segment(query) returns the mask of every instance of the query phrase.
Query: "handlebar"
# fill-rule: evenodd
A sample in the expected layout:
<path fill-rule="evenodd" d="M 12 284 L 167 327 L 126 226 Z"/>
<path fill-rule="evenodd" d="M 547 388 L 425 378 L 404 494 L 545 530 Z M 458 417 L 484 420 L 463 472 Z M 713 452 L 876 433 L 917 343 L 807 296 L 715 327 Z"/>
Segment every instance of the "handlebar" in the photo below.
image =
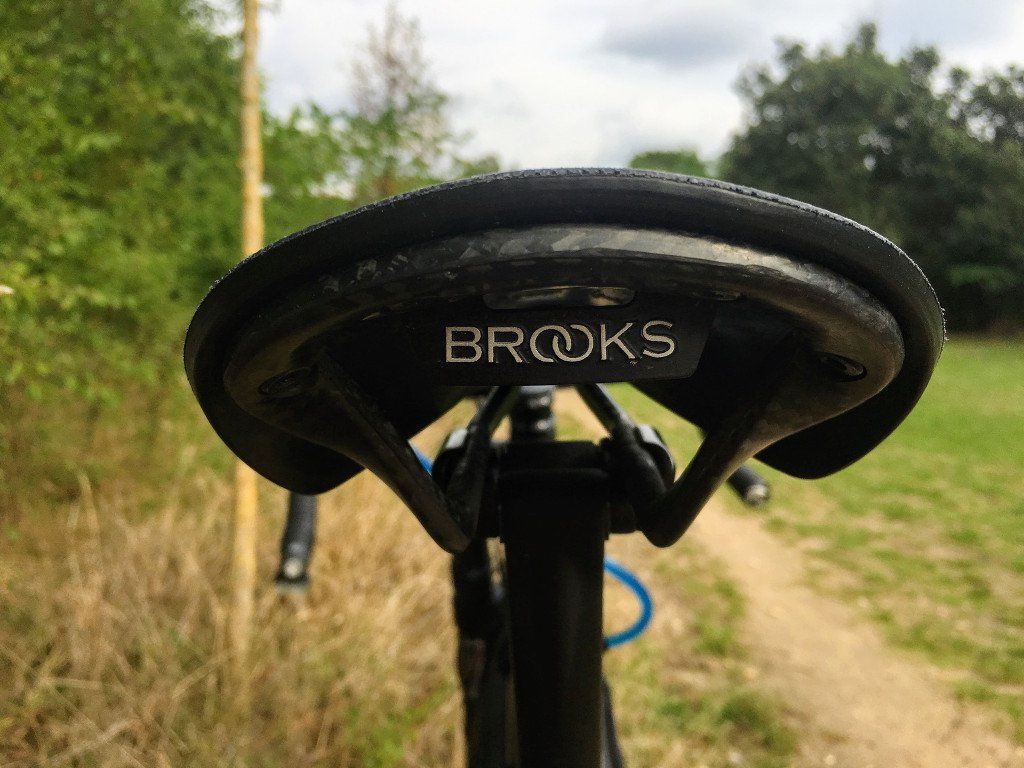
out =
<path fill-rule="evenodd" d="M 740 498 L 748 506 L 757 507 L 767 502 L 771 496 L 770 487 L 765 479 L 748 465 L 743 465 L 730 476 L 727 481 L 728 485 Z"/>
<path fill-rule="evenodd" d="M 289 497 L 288 513 L 280 547 L 281 560 L 275 583 L 280 592 L 301 592 L 307 590 L 309 582 L 308 568 L 314 544 L 317 512 L 317 496 L 291 493 Z"/>

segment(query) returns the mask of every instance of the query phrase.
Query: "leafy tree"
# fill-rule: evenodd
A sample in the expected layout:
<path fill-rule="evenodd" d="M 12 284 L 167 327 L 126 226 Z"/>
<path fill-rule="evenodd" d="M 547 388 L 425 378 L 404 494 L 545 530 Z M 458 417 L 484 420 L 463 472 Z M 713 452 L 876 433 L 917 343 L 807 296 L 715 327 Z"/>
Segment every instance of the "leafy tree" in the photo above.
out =
<path fill-rule="evenodd" d="M 361 204 L 447 179 L 496 170 L 499 164 L 493 156 L 468 159 L 459 151 L 466 138 L 453 131 L 448 114 L 450 98 L 432 81 L 422 48 L 422 39 L 417 22 L 402 16 L 393 2 L 386 9 L 383 25 L 379 28 L 371 27 L 366 47 L 353 65 L 354 108 L 342 114 L 348 146 L 347 176 L 352 184 L 352 203 Z"/>
<path fill-rule="evenodd" d="M 630 160 L 629 167 L 634 168 L 655 170 L 691 176 L 706 177 L 712 175 L 709 166 L 699 156 L 695 150 L 687 148 L 676 150 L 652 150 L 643 152 L 636 155 Z"/>
<path fill-rule="evenodd" d="M 153 377 L 153 358 L 177 352 L 169 343 L 183 319 L 183 299 L 193 300 L 228 260 L 236 238 L 233 224 L 236 128 L 232 119 L 234 58 L 230 42 L 210 32 L 208 8 L 190 0 L 143 0 L 130 6 L 94 0 L 4 4 L 0 5 L 0 138 L 0 259 L 10 293 L 0 304 L 0 354 L 6 362 L 3 378 L 6 392 L 22 383 L 27 394 L 38 398 L 51 386 L 94 400 L 114 397 L 106 374 L 113 371 Z"/>
<path fill-rule="evenodd" d="M 958 209 L 955 224 L 954 239 L 950 246 L 959 257 L 949 267 L 948 279 L 959 303 L 971 309 L 965 312 L 978 328 L 1003 322 L 1020 326 L 1024 319 L 1024 244 L 1020 236 L 1020 222 L 1024 220 L 1024 69 L 1012 65 L 1005 73 L 993 72 L 975 83 L 963 69 L 952 70 L 948 92 L 956 125 L 976 138 L 982 149 L 977 171 L 979 178 L 977 195 Z"/>
<path fill-rule="evenodd" d="M 747 126 L 734 140 L 721 165 L 726 178 L 786 194 L 843 213 L 890 236 L 920 262 L 941 295 L 954 328 L 984 328 L 1024 319 L 1019 296 L 1024 284 L 1024 253 L 1009 232 L 1020 218 L 1024 165 L 1020 161 L 1020 70 L 975 84 L 964 71 L 956 70 L 945 84 L 940 83 L 941 61 L 935 48 L 915 48 L 894 62 L 877 49 L 875 25 L 865 23 L 841 52 L 825 47 L 811 55 L 799 42 L 782 45 L 775 66 L 757 66 L 738 85 L 749 111 Z"/>
<path fill-rule="evenodd" d="M 207 287 L 236 261 L 239 250 L 239 69 L 237 40 L 216 30 L 226 27 L 205 0 L 141 0 L 128 4 L 97 0 L 37 0 L 29 3 L 0 3 L 0 326 L 0 509 L 15 478 L 74 487 L 76 480 L 60 466 L 77 471 L 88 457 L 99 468 L 109 459 L 92 449 L 97 422 L 120 432 L 119 444 L 134 441 L 180 404 L 180 353 L 185 324 Z M 460 154 L 461 139 L 447 125 L 447 96 L 429 80 L 415 25 L 390 10 L 383 32 L 375 33 L 358 69 L 356 110 L 331 114 L 313 104 L 264 121 L 267 235 L 275 238 L 372 198 L 496 165 L 492 157 L 470 162 Z"/>
<path fill-rule="evenodd" d="M 0 298 L 0 457 L 37 447 L 37 436 L 18 419 L 49 420 L 58 441 L 77 440 L 61 428 L 75 423 L 80 404 L 93 414 L 113 403 L 129 381 L 145 387 L 168 376 L 169 362 L 178 357 L 187 308 L 237 251 L 235 57 L 231 41 L 211 32 L 211 11 L 197 0 L 142 0 L 128 5 L 97 0 L 0 3 L 0 265 L 0 281 L 8 288 Z M 60 402 L 58 409 L 33 404 Z"/>
<path fill-rule="evenodd" d="M 287 117 L 281 118 L 269 114 L 263 115 L 265 160 L 264 178 L 266 193 L 264 206 L 268 241 L 276 240 L 305 226 L 326 219 L 351 207 L 351 186 L 345 175 L 348 160 L 345 127 L 338 117 L 313 104 L 293 109 Z"/>
<path fill-rule="evenodd" d="M 350 208 L 433 183 L 498 170 L 495 156 L 467 157 L 460 151 L 467 137 L 452 131 L 448 114 L 450 99 L 431 79 L 417 22 L 402 16 L 393 5 L 389 5 L 380 28 L 370 26 L 367 42 L 352 63 L 353 108 L 330 113 L 313 102 L 294 109 L 286 118 L 265 117 L 266 209 L 268 238 L 275 239 Z"/>
<path fill-rule="evenodd" d="M 959 67 L 951 72 L 951 90 L 957 117 L 983 138 L 997 145 L 1024 143 L 1024 67 L 1010 65 L 1005 73 L 991 72 L 981 82 L 973 83 L 969 73 Z"/>

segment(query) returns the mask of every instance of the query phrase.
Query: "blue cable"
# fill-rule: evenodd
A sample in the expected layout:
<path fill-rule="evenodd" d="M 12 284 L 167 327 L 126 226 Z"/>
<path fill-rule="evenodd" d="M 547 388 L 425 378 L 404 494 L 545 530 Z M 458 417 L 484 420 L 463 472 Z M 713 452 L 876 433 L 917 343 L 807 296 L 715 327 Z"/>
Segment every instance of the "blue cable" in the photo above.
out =
<path fill-rule="evenodd" d="M 649 625 L 653 615 L 653 601 L 649 592 L 637 576 L 616 561 L 606 557 L 604 561 L 604 570 L 611 576 L 630 590 L 638 600 L 641 610 L 640 615 L 634 624 L 627 629 L 604 638 L 604 645 L 606 649 L 612 649 L 628 643 L 639 637 Z M 423 467 L 428 473 L 432 472 L 432 463 L 430 459 L 410 443 L 411 448 Z"/>
<path fill-rule="evenodd" d="M 616 648 L 632 641 L 639 637 L 649 625 L 652 618 L 654 609 L 652 597 L 649 592 L 637 576 L 620 564 L 610 558 L 605 557 L 604 568 L 606 572 L 630 590 L 638 600 L 641 610 L 640 615 L 634 624 L 625 630 L 611 635 L 604 639 L 604 644 L 606 649 Z"/>
<path fill-rule="evenodd" d="M 423 467 L 428 473 L 432 473 L 432 461 L 411 443 L 410 446 L 417 458 Z"/>

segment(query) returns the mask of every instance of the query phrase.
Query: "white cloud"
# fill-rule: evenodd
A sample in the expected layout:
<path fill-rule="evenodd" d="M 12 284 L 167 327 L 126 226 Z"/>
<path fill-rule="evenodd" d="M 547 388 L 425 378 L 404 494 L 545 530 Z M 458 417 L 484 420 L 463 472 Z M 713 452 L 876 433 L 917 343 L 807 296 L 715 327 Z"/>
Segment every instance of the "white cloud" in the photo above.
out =
<path fill-rule="evenodd" d="M 607 27 L 600 44 L 604 51 L 632 59 L 659 63 L 669 69 L 705 68 L 724 60 L 737 60 L 758 37 L 750 14 L 734 14 L 728 9 L 704 7 L 696 4 L 672 4 L 660 8 L 653 8 L 650 13 L 623 15 Z"/>
<path fill-rule="evenodd" d="M 624 164 L 632 154 L 646 148 L 694 145 L 706 154 L 718 154 L 741 123 L 741 104 L 731 88 L 743 66 L 770 58 L 779 36 L 817 43 L 843 41 L 862 19 L 880 20 L 882 47 L 895 54 L 913 44 L 938 44 L 947 60 L 981 69 L 1021 58 L 1024 47 L 1024 8 L 1009 0 L 983 0 L 971 4 L 917 0 L 778 0 L 772 3 L 731 0 L 699 0 L 685 4 L 663 0 L 505 0 L 406 0 L 399 7 L 421 21 L 426 51 L 439 85 L 454 96 L 453 113 L 457 129 L 474 133 L 470 148 L 477 152 L 496 151 L 507 165 L 528 166 Z M 270 107 L 279 112 L 308 99 L 336 108 L 348 102 L 350 62 L 365 38 L 367 24 L 380 22 L 385 3 L 362 0 L 278 0 L 276 10 L 264 11 L 261 63 L 267 78 L 266 92 Z"/>

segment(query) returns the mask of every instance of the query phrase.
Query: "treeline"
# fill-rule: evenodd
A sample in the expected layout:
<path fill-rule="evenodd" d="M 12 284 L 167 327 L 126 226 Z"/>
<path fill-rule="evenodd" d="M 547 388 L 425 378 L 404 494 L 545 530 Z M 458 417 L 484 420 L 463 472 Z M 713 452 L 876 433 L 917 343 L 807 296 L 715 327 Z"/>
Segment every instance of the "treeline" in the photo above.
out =
<path fill-rule="evenodd" d="M 1015 66 L 978 76 L 945 65 L 935 48 L 915 48 L 894 61 L 878 50 L 876 26 L 865 23 L 841 51 L 825 47 L 813 52 L 800 43 L 782 44 L 775 64 L 759 66 L 745 75 L 738 86 L 747 108 L 747 123 L 712 169 L 721 178 L 774 191 L 842 213 L 887 235 L 917 260 L 938 290 L 952 331 L 1019 331 L 1024 323 L 1024 69 Z M 692 153 L 648 153 L 633 159 L 637 165 L 675 170 L 680 163 L 693 162 Z"/>
<path fill-rule="evenodd" d="M 152 432 L 159 418 L 180 403 L 168 381 L 180 378 L 180 349 L 186 322 L 208 285 L 240 258 L 238 39 L 221 31 L 234 23 L 201 0 L 140 0 L 128 4 L 103 0 L 36 0 L 0 4 L 0 499 L 44 480 L 74 487 L 74 474 L 101 450 L 96 431 L 110 421 Z M 352 58 L 353 110 L 331 113 L 311 103 L 285 118 L 265 116 L 266 209 L 268 236 L 274 238 L 372 199 L 448 178 L 497 167 L 493 158 L 466 160 L 447 118 L 447 96 L 430 80 L 416 26 L 392 9 Z M 140 443 L 136 433 L 122 437 Z"/>
<path fill-rule="evenodd" d="M 111 461 L 98 436 L 107 423 L 133 451 L 182 403 L 179 351 L 186 322 L 207 286 L 239 258 L 238 47 L 231 20 L 203 0 L 37 0 L 0 3 L 0 505 L 40 480 L 73 490 L 81 467 Z M 709 168 L 693 152 L 650 152 L 633 159 L 637 165 L 734 180 L 804 199 L 848 215 L 889 235 L 922 263 L 943 298 L 953 330 L 1018 329 L 1024 321 L 1024 71 L 1016 68 L 978 78 L 958 69 L 945 69 L 936 50 L 923 47 L 893 61 L 878 50 L 874 26 L 865 25 L 842 51 L 783 45 L 776 63 L 752 70 L 740 83 L 749 118 L 727 152 Z M 351 58 L 352 109 L 333 112 L 311 103 L 284 117 L 265 115 L 266 230 L 270 240 L 365 202 L 441 180 L 498 168 L 494 157 L 466 158 L 448 119 L 448 97 L 431 79 L 416 25 L 391 9 Z"/>

